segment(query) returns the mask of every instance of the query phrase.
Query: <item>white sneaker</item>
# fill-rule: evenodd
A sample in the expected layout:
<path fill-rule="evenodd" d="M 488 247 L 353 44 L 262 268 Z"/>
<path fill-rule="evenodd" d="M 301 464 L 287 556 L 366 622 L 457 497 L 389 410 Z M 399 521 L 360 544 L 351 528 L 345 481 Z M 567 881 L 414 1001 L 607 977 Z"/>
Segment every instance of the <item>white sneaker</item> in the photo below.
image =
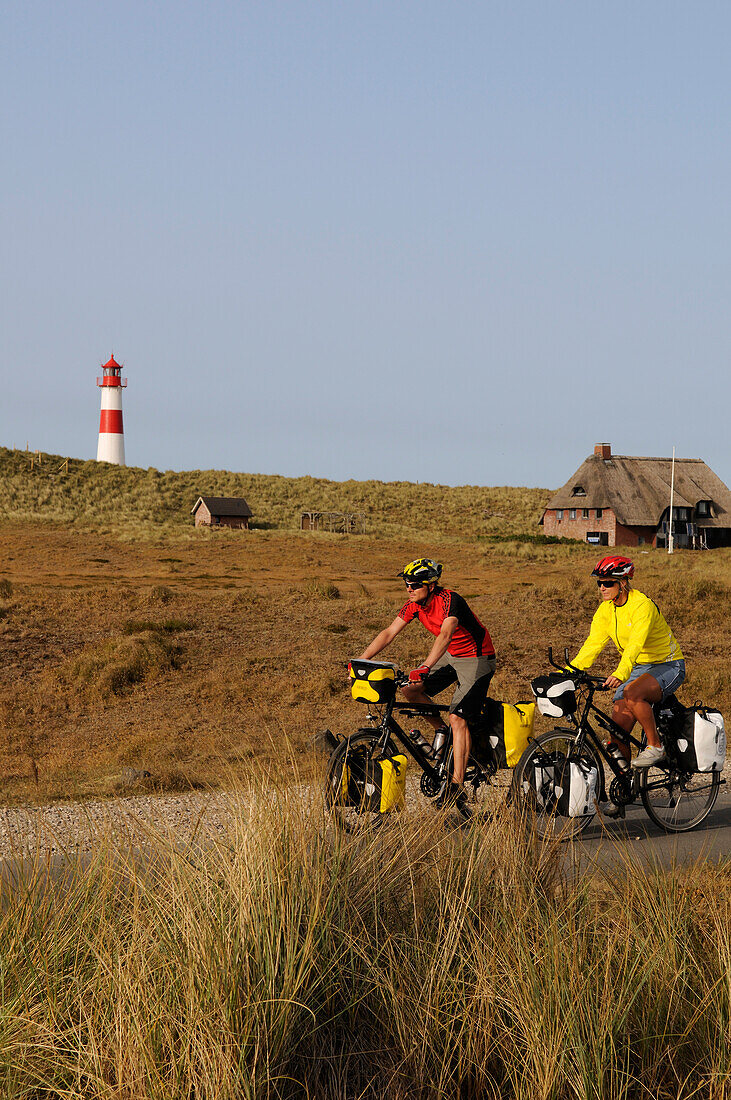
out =
<path fill-rule="evenodd" d="M 633 766 L 637 769 L 646 769 L 657 765 L 665 761 L 666 758 L 663 746 L 657 747 L 648 745 L 637 757 L 633 762 Z"/>

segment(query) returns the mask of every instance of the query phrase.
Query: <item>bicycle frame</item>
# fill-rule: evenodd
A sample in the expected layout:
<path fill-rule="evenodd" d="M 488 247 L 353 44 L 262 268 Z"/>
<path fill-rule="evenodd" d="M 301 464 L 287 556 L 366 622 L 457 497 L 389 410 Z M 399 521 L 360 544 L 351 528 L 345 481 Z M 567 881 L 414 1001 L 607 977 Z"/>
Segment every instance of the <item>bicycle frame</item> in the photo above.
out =
<path fill-rule="evenodd" d="M 600 687 L 601 678 L 594 677 L 582 670 L 576 669 L 571 665 L 566 654 L 566 664 L 562 666 L 554 662 L 551 649 L 549 647 L 549 662 L 557 669 L 563 672 L 568 670 L 588 689 L 580 716 L 570 715 L 568 719 L 577 731 L 578 735 L 568 759 L 580 758 L 581 751 L 587 740 L 605 763 L 623 788 L 626 802 L 633 802 L 639 793 L 638 774 L 634 769 L 623 770 L 603 743 L 601 739 L 589 721 L 589 714 L 593 716 L 597 724 L 614 739 L 641 749 L 642 741 L 618 725 L 613 719 L 594 702 L 594 694 Z M 666 779 L 660 778 L 651 782 L 645 777 L 645 790 L 663 789 L 667 784 Z M 606 795 L 606 786 L 604 774 L 600 769 L 601 796 Z"/>
<path fill-rule="evenodd" d="M 377 721 L 381 736 L 378 741 L 380 748 L 385 751 L 389 737 L 393 736 L 416 762 L 432 784 L 440 786 L 444 778 L 443 765 L 447 758 L 452 745 L 452 732 L 447 722 L 447 737 L 437 760 L 430 759 L 423 750 L 398 723 L 394 715 L 398 714 L 406 717 L 419 718 L 439 716 L 449 711 L 449 705 L 436 703 L 424 704 L 401 702 L 394 699 L 383 705 L 385 711 L 381 717 L 368 713 L 368 720 Z M 477 770 L 482 780 L 486 782 L 496 769 L 490 770 L 470 756 L 467 765 Z"/>
<path fill-rule="evenodd" d="M 613 738 L 640 748 L 642 744 L 640 740 L 617 725 L 610 716 L 594 703 L 593 696 L 598 687 L 587 682 L 587 695 L 579 719 L 571 715 L 569 719 L 578 731 L 578 737 L 569 758 L 575 753 L 579 758 L 585 742 L 589 742 L 614 775 L 626 789 L 629 796 L 636 797 L 637 792 L 634 772 L 622 768 L 610 753 L 589 721 L 589 715 L 592 714 L 597 724 Z M 604 776 L 600 769 L 601 790 L 600 795 L 606 794 Z"/>
<path fill-rule="evenodd" d="M 394 712 L 409 717 L 419 717 L 434 716 L 449 710 L 448 706 L 439 704 L 412 704 L 398 702 L 394 699 L 384 704 L 385 710 L 381 717 L 368 713 L 367 718 L 372 721 L 378 721 L 378 730 L 382 731 L 378 742 L 382 750 L 385 750 L 389 737 L 393 736 L 417 763 L 424 773 L 435 783 L 440 783 L 442 778 L 439 769 L 442 760 L 437 761 L 431 760 L 419 745 L 412 740 L 408 734 L 399 724 L 394 716 Z M 451 728 L 448 727 L 448 733 L 441 759 L 445 759 L 451 745 Z"/>

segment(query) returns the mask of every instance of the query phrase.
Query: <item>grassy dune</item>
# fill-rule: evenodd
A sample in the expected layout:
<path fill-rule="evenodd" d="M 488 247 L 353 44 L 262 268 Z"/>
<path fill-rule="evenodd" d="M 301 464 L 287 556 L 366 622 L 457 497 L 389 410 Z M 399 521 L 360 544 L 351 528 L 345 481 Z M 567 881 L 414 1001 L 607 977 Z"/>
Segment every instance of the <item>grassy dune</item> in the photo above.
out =
<path fill-rule="evenodd" d="M 731 1096 L 731 878 L 728 865 L 665 870 L 622 862 L 572 879 L 559 847 L 533 842 L 507 815 L 468 831 L 448 831 L 437 815 L 391 821 L 369 838 L 353 840 L 324 825 L 319 804 L 252 790 L 242 793 L 234 828 L 211 848 L 180 850 L 173 837 L 151 836 L 147 863 L 130 860 L 125 844 L 103 846 L 90 867 L 71 862 L 55 882 L 42 867 L 25 867 L 3 896 L 0 926 L 4 992 L 0 1012 L 0 1092 L 6 1100 L 34 1100 L 38 1097 L 119 1100 L 258 1100 L 263 1098 L 477 1100 L 688 1100 Z"/>
<path fill-rule="evenodd" d="M 182 534 L 192 526 L 190 511 L 199 495 L 244 496 L 252 509 L 254 526 L 270 529 L 296 530 L 302 510 L 322 510 L 366 513 L 366 531 L 371 535 L 422 533 L 462 537 L 500 533 L 521 534 L 540 531 L 537 522 L 550 493 L 545 489 L 465 487 L 454 488 L 426 483 L 333 481 L 308 477 L 297 478 L 218 471 L 160 471 L 70 459 L 68 475 L 59 470 L 65 460 L 62 456 L 44 455 L 42 466 L 31 469 L 27 453 L 0 448 L 0 483 L 6 520 L 55 522 L 117 532 L 124 538 L 153 537 L 163 532 Z"/>

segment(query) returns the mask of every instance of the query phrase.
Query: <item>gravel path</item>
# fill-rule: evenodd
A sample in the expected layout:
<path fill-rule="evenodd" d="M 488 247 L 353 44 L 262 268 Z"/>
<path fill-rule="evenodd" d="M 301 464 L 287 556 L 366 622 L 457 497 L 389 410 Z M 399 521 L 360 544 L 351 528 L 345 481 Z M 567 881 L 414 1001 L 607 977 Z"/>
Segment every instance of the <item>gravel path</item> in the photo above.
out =
<path fill-rule="evenodd" d="M 90 802 L 59 804 L 35 808 L 0 809 L 0 859 L 34 856 L 52 856 L 79 853 L 88 854 L 105 838 L 118 842 L 142 845 L 153 833 L 164 836 L 174 833 L 177 841 L 183 845 L 197 836 L 224 834 L 240 802 L 236 797 L 225 793 L 192 792 L 175 795 L 144 795 Z"/>

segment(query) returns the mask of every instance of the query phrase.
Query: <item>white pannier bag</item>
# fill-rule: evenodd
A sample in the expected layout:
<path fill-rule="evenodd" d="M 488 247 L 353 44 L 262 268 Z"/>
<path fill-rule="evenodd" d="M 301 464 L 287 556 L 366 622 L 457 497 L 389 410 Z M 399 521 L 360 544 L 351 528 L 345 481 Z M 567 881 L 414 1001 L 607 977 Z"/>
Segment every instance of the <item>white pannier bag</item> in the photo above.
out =
<path fill-rule="evenodd" d="M 724 719 L 720 712 L 706 709 L 698 710 L 691 709 L 686 712 L 684 727 L 677 738 L 676 745 L 679 759 L 682 766 L 693 772 L 709 772 L 722 770 L 726 754 L 726 736 Z"/>
<path fill-rule="evenodd" d="M 523 789 L 526 794 L 532 793 L 538 806 L 543 809 L 553 799 L 555 791 L 555 785 L 556 769 L 554 765 L 544 766 L 535 761 L 529 778 L 523 780 Z"/>
<path fill-rule="evenodd" d="M 595 813 L 599 784 L 599 775 L 597 767 L 584 761 L 572 761 L 564 765 L 561 774 L 557 777 L 554 790 L 559 814 L 568 817 L 580 817 Z"/>

